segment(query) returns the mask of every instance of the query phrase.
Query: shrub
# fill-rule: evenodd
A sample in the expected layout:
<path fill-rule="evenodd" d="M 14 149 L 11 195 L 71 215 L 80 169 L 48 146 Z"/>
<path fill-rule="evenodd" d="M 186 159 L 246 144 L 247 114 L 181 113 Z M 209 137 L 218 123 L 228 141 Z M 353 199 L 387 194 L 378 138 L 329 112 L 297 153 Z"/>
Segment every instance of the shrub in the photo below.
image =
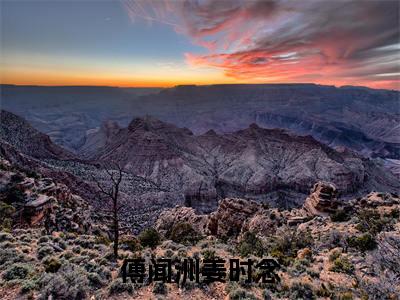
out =
<path fill-rule="evenodd" d="M 13 215 L 15 212 L 15 208 L 12 206 L 4 202 L 0 201 L 0 230 L 3 230 L 10 231 L 12 227 L 12 219 Z"/>
<path fill-rule="evenodd" d="M 94 288 L 100 288 L 104 286 L 105 284 L 105 283 L 102 279 L 100 275 L 96 273 L 88 273 L 88 278 L 90 286 Z"/>
<path fill-rule="evenodd" d="M 25 169 L 23 170 L 27 177 L 34 178 L 34 179 L 38 179 L 40 178 L 40 174 L 38 174 L 35 170 L 29 169 Z"/>
<path fill-rule="evenodd" d="M 134 252 L 140 250 L 141 248 L 140 242 L 135 238 L 125 238 L 120 241 L 120 247 L 125 250 L 128 250 Z"/>
<path fill-rule="evenodd" d="M 54 248 L 46 244 L 45 245 L 38 249 L 37 254 L 38 259 L 42 259 L 47 256 L 55 254 L 54 253 Z"/>
<path fill-rule="evenodd" d="M 169 234 L 167 234 L 167 238 L 168 238 L 175 242 L 180 243 L 193 245 L 199 241 L 201 237 L 200 236 L 193 228 L 189 223 L 183 222 L 185 223 L 178 223 L 173 226 Z"/>
<path fill-rule="evenodd" d="M 5 267 L 9 265 L 14 263 L 21 262 L 25 261 L 25 257 L 19 253 L 19 252 L 14 249 L 0 249 L 0 266 Z"/>
<path fill-rule="evenodd" d="M 215 251 L 211 249 L 206 249 L 201 252 L 201 253 L 203 257 L 203 259 L 207 260 L 214 259 L 216 258 Z"/>
<path fill-rule="evenodd" d="M 330 267 L 330 271 L 344 273 L 349 274 L 353 274 L 354 272 L 354 267 L 348 259 L 349 258 L 340 256 L 333 261 L 333 264 L 331 268 Z"/>
<path fill-rule="evenodd" d="M 166 283 L 160 282 L 155 282 L 155 284 L 154 284 L 152 292 L 155 294 L 160 294 L 164 295 L 167 294 L 167 288 L 165 284 Z"/>
<path fill-rule="evenodd" d="M 245 233 L 242 238 L 237 247 L 239 252 L 242 257 L 246 257 L 251 254 L 253 254 L 260 257 L 264 254 L 264 248 L 261 240 L 257 237 L 255 233 L 249 232 L 245 232 Z"/>
<path fill-rule="evenodd" d="M 364 252 L 369 250 L 373 250 L 376 246 L 377 244 L 375 239 L 370 233 L 366 233 L 362 235 L 357 237 L 353 236 L 348 238 L 348 245 L 351 247 L 356 248 L 361 251 Z"/>
<path fill-rule="evenodd" d="M 257 300 L 257 297 L 253 294 L 243 289 L 233 289 L 229 294 L 229 299 L 232 300 Z"/>
<path fill-rule="evenodd" d="M 270 255 L 276 258 L 282 265 L 288 266 L 293 260 L 297 255 L 298 250 L 305 248 L 310 248 L 313 244 L 313 239 L 310 232 L 297 231 L 293 231 L 289 229 L 283 229 L 273 238 L 269 251 Z"/>
<path fill-rule="evenodd" d="M 55 273 L 45 273 L 40 280 L 41 291 L 40 299 L 49 299 L 50 297 L 53 299 L 81 299 L 85 298 L 88 282 L 86 273 L 80 267 L 70 264 L 60 267 L 59 272 Z"/>
<path fill-rule="evenodd" d="M 95 240 L 94 242 L 94 240 L 91 236 L 87 235 L 81 235 L 83 236 L 79 236 L 79 238 L 75 239 L 75 244 L 76 244 L 84 248 L 93 248 Z"/>
<path fill-rule="evenodd" d="M 352 292 L 342 292 L 337 295 L 338 300 L 353 300 L 353 296 Z"/>
<path fill-rule="evenodd" d="M 294 282 L 290 288 L 290 294 L 289 299 L 315 299 L 315 296 L 311 287 L 309 284 L 298 282 Z"/>
<path fill-rule="evenodd" d="M 306 272 L 308 266 L 310 266 L 310 262 L 308 260 L 304 259 L 296 259 L 293 264 L 293 269 L 292 271 L 296 276 L 301 274 L 305 272 Z"/>
<path fill-rule="evenodd" d="M 0 232 L 0 242 L 11 241 L 15 240 L 14 239 L 14 238 L 10 233 Z"/>
<path fill-rule="evenodd" d="M 102 244 L 108 246 L 110 245 L 111 241 L 110 239 L 104 236 L 96 236 L 94 242 L 96 244 Z"/>
<path fill-rule="evenodd" d="M 8 188 L 5 194 L 6 194 L 6 201 L 8 204 L 15 203 L 21 203 L 25 202 L 25 195 L 20 189 L 15 186 L 12 186 Z"/>
<path fill-rule="evenodd" d="M 77 254 L 81 253 L 82 249 L 80 246 L 73 246 L 71 250 L 76 254 Z"/>
<path fill-rule="evenodd" d="M 21 263 L 18 263 L 11 266 L 7 269 L 3 275 L 3 279 L 5 279 L 7 281 L 18 279 L 25 279 L 31 272 L 32 274 L 32 269 L 30 265 L 25 264 Z"/>
<path fill-rule="evenodd" d="M 351 217 L 350 216 L 346 211 L 342 209 L 338 209 L 330 216 L 331 220 L 331 221 L 336 222 L 344 222 L 350 220 Z"/>
<path fill-rule="evenodd" d="M 145 247 L 155 248 L 160 242 L 161 239 L 159 233 L 153 228 L 149 228 L 147 229 L 146 229 L 140 233 L 139 238 L 141 245 Z"/>
<path fill-rule="evenodd" d="M 329 256 L 329 261 L 332 262 L 334 261 L 341 256 L 341 252 L 337 250 L 333 251 L 332 251 Z"/>
<path fill-rule="evenodd" d="M 46 272 L 53 273 L 57 272 L 60 268 L 62 264 L 61 263 L 56 257 L 47 257 L 47 258 L 43 260 L 43 264 Z"/>
<path fill-rule="evenodd" d="M 133 284 L 131 283 L 124 283 L 122 279 L 120 278 L 118 278 L 112 282 L 110 286 L 109 291 L 110 295 L 120 294 L 126 292 L 132 294 L 134 290 Z"/>
<path fill-rule="evenodd" d="M 359 222 L 356 227 L 359 231 L 365 232 L 369 232 L 370 234 L 375 235 L 380 232 L 389 227 L 390 219 L 388 218 L 381 217 L 381 216 L 377 211 L 370 209 L 364 209 L 359 212 L 358 216 Z"/>
<path fill-rule="evenodd" d="M 21 288 L 20 292 L 23 294 L 25 294 L 33 290 L 37 289 L 38 285 L 37 281 L 35 280 L 31 280 L 27 279 L 29 280 L 24 280 L 21 286 Z"/>
<path fill-rule="evenodd" d="M 11 182 L 14 183 L 19 183 L 23 181 L 24 179 L 24 178 L 21 174 L 17 173 L 15 174 L 13 174 L 10 179 Z"/>
<path fill-rule="evenodd" d="M 391 218 L 398 219 L 400 218 L 400 209 L 398 208 L 394 208 L 394 210 L 393 208 L 389 214 L 390 219 Z"/>
<path fill-rule="evenodd" d="M 48 243 L 49 242 L 51 237 L 47 235 L 43 236 L 41 236 L 38 240 L 38 244 Z"/>

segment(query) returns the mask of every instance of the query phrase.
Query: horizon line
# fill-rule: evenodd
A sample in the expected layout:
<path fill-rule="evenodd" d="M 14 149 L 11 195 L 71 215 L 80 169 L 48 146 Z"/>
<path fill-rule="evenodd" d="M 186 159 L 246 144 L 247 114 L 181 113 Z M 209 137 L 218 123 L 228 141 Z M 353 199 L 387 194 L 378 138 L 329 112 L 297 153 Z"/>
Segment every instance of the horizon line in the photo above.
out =
<path fill-rule="evenodd" d="M 205 84 L 180 84 L 169 86 L 130 86 L 96 85 L 61 85 L 43 84 L 39 85 L 35 84 L 24 84 L 4 83 L 0 83 L 0 86 L 5 86 L 28 87 L 39 87 L 54 88 L 71 87 L 69 88 L 77 87 L 106 88 L 111 88 L 128 89 L 126 88 L 139 89 L 153 88 L 162 89 L 170 89 L 180 87 L 196 87 L 219 86 L 236 86 L 255 85 L 253 86 L 267 85 L 271 86 L 276 85 L 282 85 L 280 86 L 289 85 L 310 85 L 328 87 L 343 88 L 347 87 L 360 88 L 364 88 L 374 90 L 380 90 L 393 91 L 400 92 L 400 88 L 398 89 L 377 88 L 359 85 L 338 85 L 322 84 L 310 82 L 298 82 L 294 83 L 292 82 L 290 83 L 227 83 Z"/>

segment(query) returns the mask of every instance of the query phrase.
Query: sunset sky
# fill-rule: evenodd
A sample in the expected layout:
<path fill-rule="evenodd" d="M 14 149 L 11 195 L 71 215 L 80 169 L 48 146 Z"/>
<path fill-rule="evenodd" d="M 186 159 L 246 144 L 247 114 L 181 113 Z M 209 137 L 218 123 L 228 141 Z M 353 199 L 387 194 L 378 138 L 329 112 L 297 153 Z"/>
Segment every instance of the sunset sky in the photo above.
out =
<path fill-rule="evenodd" d="M 125 0 L 40 1 L 0 0 L 1 12 L 1 82 L 13 84 L 58 85 L 158 86 L 171 86 L 181 84 L 309 82 L 334 85 L 361 85 L 379 88 L 400 89 L 399 1 L 340 1 L 294 1 L 290 0 L 272 1 L 247 0 L 239 1 L 179 1 Z"/>

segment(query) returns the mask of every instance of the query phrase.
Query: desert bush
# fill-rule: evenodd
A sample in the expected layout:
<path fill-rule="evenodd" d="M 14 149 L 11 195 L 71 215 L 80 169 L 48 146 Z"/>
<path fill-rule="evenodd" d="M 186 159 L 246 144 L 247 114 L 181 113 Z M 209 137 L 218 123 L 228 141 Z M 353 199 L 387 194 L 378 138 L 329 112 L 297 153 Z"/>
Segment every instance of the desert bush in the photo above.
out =
<path fill-rule="evenodd" d="M 0 242 L 5 242 L 7 241 L 11 242 L 15 240 L 13 236 L 9 233 L 4 232 L 0 232 Z"/>
<path fill-rule="evenodd" d="M 336 222 L 344 222 L 350 220 L 351 217 L 345 210 L 341 209 L 337 209 L 330 217 L 331 221 Z"/>
<path fill-rule="evenodd" d="M 109 291 L 110 295 L 120 294 L 126 292 L 130 294 L 132 294 L 134 290 L 134 288 L 133 284 L 128 282 L 126 283 L 125 284 L 121 278 L 118 278 L 112 282 L 109 288 Z"/>
<path fill-rule="evenodd" d="M 21 285 L 20 293 L 25 294 L 33 290 L 37 289 L 38 285 L 38 284 L 37 280 L 25 279 Z"/>
<path fill-rule="evenodd" d="M 72 251 L 68 250 L 66 251 L 65 251 L 59 256 L 62 258 L 63 258 L 67 260 L 71 259 L 75 255 Z"/>
<path fill-rule="evenodd" d="M 42 244 L 47 243 L 50 241 L 51 237 L 52 236 L 46 235 L 45 236 L 41 236 L 38 240 L 38 244 Z"/>
<path fill-rule="evenodd" d="M 277 233 L 275 237 L 271 240 L 269 250 L 270 255 L 276 258 L 282 265 L 288 266 L 294 259 L 297 255 L 298 250 L 305 248 L 311 248 L 313 244 L 313 239 L 310 232 L 296 231 L 291 230 L 288 228 L 286 228 Z"/>
<path fill-rule="evenodd" d="M 180 248 L 177 253 L 179 257 L 184 258 L 186 258 L 188 255 L 187 248 Z"/>
<path fill-rule="evenodd" d="M 73 246 L 71 249 L 73 253 L 78 254 L 80 254 L 82 250 L 82 249 L 81 247 L 77 245 L 78 246 Z"/>
<path fill-rule="evenodd" d="M 155 282 L 153 287 L 152 292 L 155 294 L 160 294 L 164 295 L 167 294 L 168 291 L 166 286 L 165 283 L 161 282 Z"/>
<path fill-rule="evenodd" d="M 7 268 L 4 274 L 3 275 L 3 279 L 7 281 L 18 279 L 24 279 L 28 277 L 33 271 L 32 266 L 27 264 L 21 263 L 16 263 Z"/>
<path fill-rule="evenodd" d="M 0 249 L 15 248 L 15 247 L 14 243 L 8 241 L 0 243 Z"/>
<path fill-rule="evenodd" d="M 60 260 L 55 257 L 45 257 L 47 258 L 43 259 L 42 263 L 45 268 L 45 271 L 50 273 L 54 273 L 58 271 L 60 268 L 62 264 L 61 264 Z"/>
<path fill-rule="evenodd" d="M 100 244 L 108 246 L 110 245 L 111 241 L 110 239 L 104 236 L 96 236 L 94 242 L 96 244 Z"/>
<path fill-rule="evenodd" d="M 100 288 L 104 286 L 105 286 L 106 283 L 103 280 L 99 274 L 95 273 L 88 273 L 88 275 L 89 285 L 94 288 Z"/>
<path fill-rule="evenodd" d="M 308 266 L 309 268 L 310 264 L 310 261 L 306 259 L 295 259 L 294 263 L 293 264 L 293 269 L 291 270 L 294 275 L 297 276 L 301 274 L 306 272 Z"/>
<path fill-rule="evenodd" d="M 40 299 L 47 299 L 51 297 L 53 299 L 69 299 L 73 300 L 84 299 L 85 297 L 88 284 L 87 274 L 80 267 L 70 264 L 61 267 L 58 273 L 44 273 L 40 280 Z"/>
<path fill-rule="evenodd" d="M 243 289 L 233 289 L 229 294 L 229 299 L 232 300 L 256 300 L 258 299 L 254 294 Z"/>
<path fill-rule="evenodd" d="M 173 251 L 170 249 L 166 249 L 164 252 L 164 256 L 168 258 L 172 257 L 174 255 L 174 251 Z"/>
<path fill-rule="evenodd" d="M 347 242 L 350 247 L 356 248 L 361 251 L 364 252 L 371 250 L 373 250 L 376 246 L 376 241 L 374 237 L 369 233 L 366 233 L 362 235 L 357 237 L 353 236 L 348 238 Z"/>
<path fill-rule="evenodd" d="M 348 274 L 353 274 L 355 269 L 354 267 L 347 257 L 341 256 L 340 256 L 334 260 L 333 263 L 333 264 L 329 270 L 335 272 L 343 273 Z"/>
<path fill-rule="evenodd" d="M 245 232 L 242 238 L 237 247 L 237 248 L 239 252 L 242 257 L 246 257 L 251 254 L 253 254 L 259 257 L 260 257 L 264 254 L 265 250 L 262 241 L 257 237 L 255 233 L 251 232 Z"/>
<path fill-rule="evenodd" d="M 369 268 L 365 271 L 369 273 L 374 273 L 376 276 L 374 280 L 369 280 L 363 276 L 358 276 L 358 280 L 361 291 L 362 289 L 368 296 L 369 294 L 371 300 L 379 300 L 383 299 L 388 300 L 397 299 L 396 296 L 400 294 L 400 278 L 399 274 L 400 266 L 400 237 L 395 233 L 380 233 L 377 238 L 377 246 L 375 250 L 370 252 L 366 255 L 366 264 Z"/>
<path fill-rule="evenodd" d="M 347 292 L 342 292 L 337 295 L 337 299 L 340 300 L 353 300 L 353 293 L 349 291 Z"/>
<path fill-rule="evenodd" d="M 121 249 L 126 250 L 132 251 L 133 252 L 137 251 L 141 249 L 141 246 L 139 240 L 133 237 L 129 238 L 125 238 L 121 239 L 120 244 Z"/>
<path fill-rule="evenodd" d="M 0 266 L 4 267 L 3 268 L 10 265 L 14 263 L 20 262 L 24 262 L 26 259 L 24 258 L 26 257 L 21 254 L 15 249 L 11 248 L 12 249 L 0 249 Z"/>
<path fill-rule="evenodd" d="M 400 209 L 398 208 L 393 208 L 387 216 L 387 217 L 395 219 L 399 219 L 400 217 Z"/>
<path fill-rule="evenodd" d="M 289 293 L 289 299 L 314 299 L 316 298 L 313 291 L 312 287 L 308 284 L 299 282 L 294 282 L 290 288 Z"/>
<path fill-rule="evenodd" d="M 15 208 L 12 206 L 4 202 L 0 201 L 0 230 L 10 231 L 12 227 L 12 219 L 13 215 L 15 212 Z"/>
<path fill-rule="evenodd" d="M 27 177 L 34 178 L 34 179 L 38 179 L 40 178 L 40 174 L 35 171 L 36 170 L 28 169 L 24 169 L 23 171 Z"/>
<path fill-rule="evenodd" d="M 182 245 L 174 242 L 170 240 L 167 240 L 163 242 L 161 246 L 164 249 L 169 249 L 174 251 L 180 249 L 178 248 L 182 247 Z"/>
<path fill-rule="evenodd" d="M 153 228 L 147 228 L 140 233 L 139 237 L 138 237 L 140 242 L 143 247 L 147 247 L 154 248 L 160 243 L 161 238 L 159 233 Z"/>
<path fill-rule="evenodd" d="M 373 235 L 375 235 L 381 231 L 390 229 L 391 225 L 390 218 L 382 217 L 376 210 L 368 209 L 362 209 L 358 214 L 358 223 L 356 227 L 359 231 L 363 232 L 367 232 Z"/>
<path fill-rule="evenodd" d="M 98 253 L 95 251 L 87 249 L 84 250 L 79 254 L 83 256 L 87 256 L 91 259 L 92 259 L 98 256 Z"/>
<path fill-rule="evenodd" d="M 211 249 L 206 249 L 201 252 L 201 253 L 203 257 L 203 259 L 208 260 L 217 258 L 216 257 L 216 255 L 215 250 Z"/>
<path fill-rule="evenodd" d="M 13 185 L 10 185 L 5 192 L 5 201 L 7 204 L 16 203 L 21 203 L 25 202 L 25 198 L 26 198 L 25 194 L 17 187 Z"/>
<path fill-rule="evenodd" d="M 47 244 L 43 244 L 37 251 L 37 258 L 41 260 L 42 259 L 47 256 L 53 255 L 54 254 L 54 250 L 53 247 L 52 247 Z"/>
<path fill-rule="evenodd" d="M 23 242 L 31 243 L 32 241 L 32 237 L 28 234 L 23 234 L 19 236 L 19 240 Z"/>
<path fill-rule="evenodd" d="M 178 223 L 173 225 L 170 232 L 167 234 L 167 238 L 170 239 L 175 242 L 183 244 L 192 245 L 198 242 L 201 238 L 201 237 L 193 228 L 189 223 L 184 222 L 182 223 Z"/>
<path fill-rule="evenodd" d="M 83 248 L 93 248 L 95 241 L 95 240 L 92 236 L 86 235 L 81 235 L 74 241 L 76 245 L 78 245 L 82 247 Z"/>
<path fill-rule="evenodd" d="M 23 181 L 24 180 L 24 176 L 20 175 L 22 174 L 16 173 L 12 175 L 10 179 L 10 182 L 13 183 L 19 183 Z"/>
<path fill-rule="evenodd" d="M 341 252 L 337 250 L 332 251 L 329 255 L 329 261 L 332 262 L 334 261 L 341 256 Z"/>

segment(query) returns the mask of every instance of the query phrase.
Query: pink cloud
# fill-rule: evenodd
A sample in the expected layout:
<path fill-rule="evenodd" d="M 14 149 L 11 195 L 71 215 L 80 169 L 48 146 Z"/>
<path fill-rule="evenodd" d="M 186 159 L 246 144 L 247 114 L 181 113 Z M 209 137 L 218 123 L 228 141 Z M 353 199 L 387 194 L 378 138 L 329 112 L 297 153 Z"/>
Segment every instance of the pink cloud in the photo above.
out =
<path fill-rule="evenodd" d="M 311 81 L 320 83 L 365 85 L 379 87 L 398 88 L 400 69 L 398 62 L 400 58 L 399 45 L 399 1 L 393 1 L 292 1 L 288 0 L 272 1 L 259 0 L 215 1 L 208 0 L 198 1 L 178 1 L 126 0 L 125 5 L 131 18 L 138 18 L 165 23 L 174 27 L 177 32 L 187 35 L 197 44 L 207 49 L 208 54 L 185 53 L 186 61 L 192 65 L 220 68 L 226 76 L 250 82 L 278 82 Z"/>

